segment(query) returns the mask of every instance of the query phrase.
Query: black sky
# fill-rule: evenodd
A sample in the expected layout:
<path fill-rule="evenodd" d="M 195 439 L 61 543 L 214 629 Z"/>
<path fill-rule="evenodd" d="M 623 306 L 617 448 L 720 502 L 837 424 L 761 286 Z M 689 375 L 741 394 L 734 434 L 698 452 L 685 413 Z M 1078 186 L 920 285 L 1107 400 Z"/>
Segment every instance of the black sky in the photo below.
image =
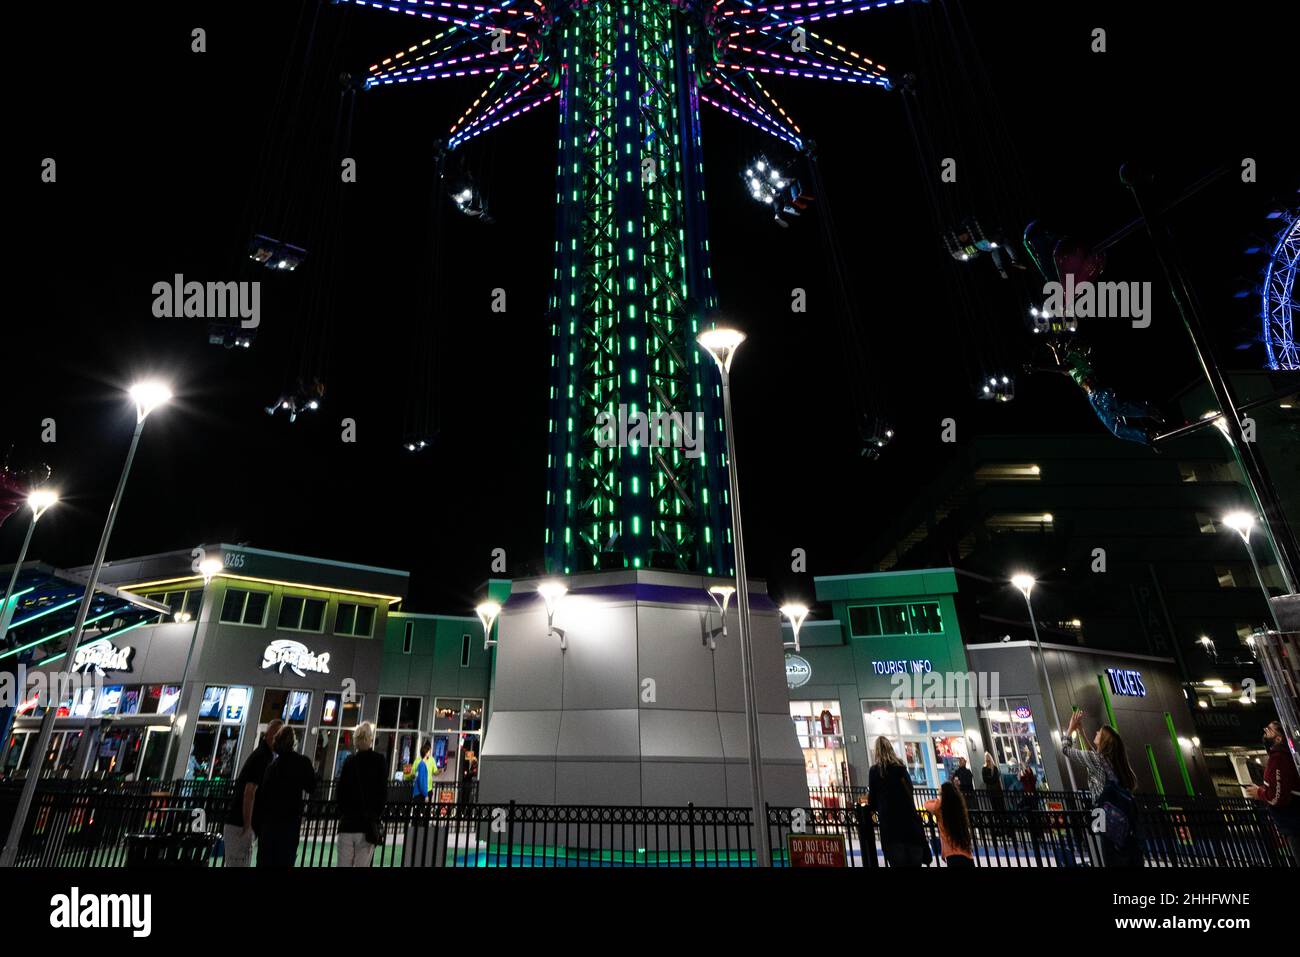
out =
<path fill-rule="evenodd" d="M 65 566 L 89 561 L 134 420 L 119 390 L 142 372 L 166 373 L 180 398 L 148 425 L 109 558 L 222 541 L 412 570 L 413 609 L 464 613 L 487 572 L 491 548 L 506 547 L 514 574 L 541 554 L 548 338 L 541 316 L 551 269 L 554 110 L 546 107 L 475 143 L 465 155 L 487 182 L 497 222 L 487 226 L 443 208 L 442 285 L 429 318 L 434 141 L 481 87 L 473 79 L 360 94 L 352 143 L 360 174 L 337 217 L 319 190 L 337 88 L 323 79 L 335 65 L 356 70 L 424 36 L 409 18 L 325 5 L 321 11 L 317 70 L 290 125 L 280 89 L 300 4 L 254 2 L 27 7 L 11 84 L 9 332 L 0 392 L 0 439 L 18 462 L 48 461 L 67 502 L 43 522 L 31 555 Z M 703 116 L 714 273 L 724 312 L 752 336 L 733 371 L 751 574 L 786 583 L 790 548 L 807 548 L 812 574 L 855 571 L 863 543 L 952 453 L 939 442 L 939 419 L 956 417 L 960 434 L 1099 431 L 1082 397 L 1062 377 L 1030 377 L 1009 406 L 973 402 L 952 272 L 928 213 L 919 169 L 896 93 L 776 78 L 768 84 L 818 147 L 852 281 L 858 328 L 874 350 L 872 391 L 890 403 L 899 437 L 882 463 L 865 463 L 845 400 L 850 369 L 837 342 L 834 292 L 817 226 L 809 217 L 782 232 L 748 199 L 736 172 L 757 150 L 782 153 L 759 134 L 711 110 Z M 1035 215 L 1089 239 L 1111 234 L 1135 213 L 1117 175 L 1121 162 L 1143 160 L 1170 192 L 1223 164 L 1259 158 L 1258 184 L 1230 176 L 1181 208 L 1175 220 L 1200 296 L 1230 364 L 1259 368 L 1260 349 L 1238 351 L 1252 307 L 1231 297 L 1259 264 L 1241 254 L 1266 228 L 1265 212 L 1296 182 L 1293 31 L 1274 2 L 1203 8 L 1173 3 L 963 1 L 993 92 L 956 126 L 972 134 L 949 148 L 975 179 L 970 196 L 1012 198 L 971 212 L 1016 234 Z M 289 278 L 249 272 L 242 251 L 259 222 L 281 208 L 324 231 L 312 243 L 338 252 L 330 300 L 326 408 L 292 426 L 262 411 L 294 373 L 304 286 L 322 280 L 308 268 Z M 264 279 L 263 326 L 253 350 L 229 352 L 207 344 L 203 321 L 153 318 L 151 286 L 178 273 L 194 279 Z M 1151 330 L 1104 332 L 1102 365 L 1126 389 L 1165 403 L 1196 376 L 1193 359 L 1168 297 L 1160 295 Z M 823 25 L 825 33 L 903 73 L 919 67 L 911 10 L 890 9 Z M 442 431 L 435 449 L 415 457 L 400 450 L 404 413 L 413 399 L 408 357 L 434 328 L 441 354 L 436 391 Z M 1024 351 L 1025 279 L 1002 283 L 976 262 L 976 297 L 1011 355 Z M 1160 281 L 1145 239 L 1138 234 L 1114 249 L 1107 278 Z M 12 560 L 22 529 L 13 521 L 0 530 L 0 561 Z M 791 288 L 808 290 L 809 314 L 790 314 Z M 58 184 L 39 183 L 39 162 L 56 157 Z M 975 140 L 991 119 L 1006 125 L 1010 137 Z M 356 419 L 359 442 L 340 442 L 341 417 Z M 507 314 L 489 311 L 492 288 L 508 290 Z M 207 30 L 208 53 L 190 53 L 190 30 Z M 1089 52 L 1092 28 L 1107 29 L 1108 52 Z M 58 442 L 40 443 L 41 421 L 56 420 Z"/>

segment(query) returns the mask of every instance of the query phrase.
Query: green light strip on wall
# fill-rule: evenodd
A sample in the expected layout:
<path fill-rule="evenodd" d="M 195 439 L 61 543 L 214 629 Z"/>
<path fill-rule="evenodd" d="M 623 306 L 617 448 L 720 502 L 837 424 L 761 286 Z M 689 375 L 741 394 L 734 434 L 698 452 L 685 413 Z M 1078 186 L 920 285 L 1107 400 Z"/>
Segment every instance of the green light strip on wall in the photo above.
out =
<path fill-rule="evenodd" d="M 1097 678 L 1103 702 L 1106 710 L 1108 722 L 1112 728 L 1118 730 L 1118 726 L 1113 709 L 1111 697 L 1103 674 L 1098 674 Z"/>
<path fill-rule="evenodd" d="M 1178 764 L 1187 794 L 1192 797 L 1195 793 L 1188 769 L 1182 754 L 1182 749 L 1176 733 L 1170 712 L 1164 712 L 1164 718 L 1174 749 Z"/>
<path fill-rule="evenodd" d="M 1150 769 L 1152 773 L 1156 788 L 1158 794 L 1163 797 L 1165 793 L 1162 780 L 1155 758 L 1154 751 L 1152 745 L 1148 744 L 1145 747 Z"/>

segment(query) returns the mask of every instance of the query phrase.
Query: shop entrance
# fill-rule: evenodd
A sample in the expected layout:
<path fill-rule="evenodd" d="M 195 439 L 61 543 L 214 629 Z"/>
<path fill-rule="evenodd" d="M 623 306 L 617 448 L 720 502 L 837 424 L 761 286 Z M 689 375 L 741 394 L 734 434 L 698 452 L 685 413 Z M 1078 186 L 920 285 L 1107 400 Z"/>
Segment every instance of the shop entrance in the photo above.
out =
<path fill-rule="evenodd" d="M 929 704 L 909 699 L 895 703 L 888 699 L 862 701 L 868 760 L 871 760 L 876 741 L 881 736 L 888 738 L 916 786 L 936 788 L 952 778 L 961 758 L 966 758 L 969 766 L 970 760 L 964 726 L 956 706 L 940 704 Z"/>

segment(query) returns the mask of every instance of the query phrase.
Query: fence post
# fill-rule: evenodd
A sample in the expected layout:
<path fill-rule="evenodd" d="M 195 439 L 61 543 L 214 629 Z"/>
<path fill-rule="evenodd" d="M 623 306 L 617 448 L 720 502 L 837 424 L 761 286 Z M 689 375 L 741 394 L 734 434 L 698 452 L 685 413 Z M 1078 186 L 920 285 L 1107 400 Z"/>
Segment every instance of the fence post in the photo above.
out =
<path fill-rule="evenodd" d="M 695 828 L 694 802 L 688 802 L 688 813 L 687 817 L 688 821 L 690 863 L 691 868 L 696 866 L 695 855 L 696 848 L 694 826 Z"/>
<path fill-rule="evenodd" d="M 863 860 L 863 867 L 879 867 L 870 809 L 868 805 L 859 803 L 853 806 L 853 812 L 856 816 L 856 822 L 859 844 Z"/>
<path fill-rule="evenodd" d="M 513 824 L 514 816 L 515 802 L 513 799 L 509 801 L 507 811 L 507 859 L 506 868 L 512 867 L 513 851 Z"/>

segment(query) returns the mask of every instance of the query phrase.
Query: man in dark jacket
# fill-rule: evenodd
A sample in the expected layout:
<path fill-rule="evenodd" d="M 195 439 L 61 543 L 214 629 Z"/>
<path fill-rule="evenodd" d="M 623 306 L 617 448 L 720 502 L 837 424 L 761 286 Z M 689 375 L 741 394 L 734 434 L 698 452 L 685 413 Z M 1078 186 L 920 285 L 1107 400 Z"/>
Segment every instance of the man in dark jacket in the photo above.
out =
<path fill-rule="evenodd" d="M 256 793 L 274 756 L 272 745 L 283 723 L 277 718 L 269 723 L 265 733 L 253 753 L 246 761 L 235 782 L 234 793 L 227 815 L 224 830 L 224 867 L 251 867 L 254 840 L 253 817 Z"/>
<path fill-rule="evenodd" d="M 974 794 L 974 779 L 973 774 L 968 765 L 966 758 L 962 757 L 958 759 L 958 765 L 953 774 L 954 781 L 962 792 L 963 796 L 968 798 Z"/>
<path fill-rule="evenodd" d="M 374 723 L 366 722 L 356 728 L 354 735 L 355 750 L 344 762 L 337 781 L 337 798 L 340 821 L 337 840 L 337 867 L 370 867 L 375 846 L 382 843 L 382 818 L 387 796 L 387 760 L 373 750 L 375 731 Z"/>
<path fill-rule="evenodd" d="M 285 725 L 277 734 L 274 744 L 275 758 L 267 769 L 257 796 L 254 812 L 254 825 L 259 841 L 257 867 L 293 867 L 296 856 L 305 797 L 316 786 L 315 772 L 310 760 L 296 751 L 296 736 L 291 726 Z"/>
<path fill-rule="evenodd" d="M 1265 727 L 1263 739 L 1268 755 L 1262 785 L 1252 788 L 1251 795 L 1267 804 L 1279 831 L 1290 847 L 1293 860 L 1300 865 L 1300 778 L 1280 722 L 1275 720 Z"/>

